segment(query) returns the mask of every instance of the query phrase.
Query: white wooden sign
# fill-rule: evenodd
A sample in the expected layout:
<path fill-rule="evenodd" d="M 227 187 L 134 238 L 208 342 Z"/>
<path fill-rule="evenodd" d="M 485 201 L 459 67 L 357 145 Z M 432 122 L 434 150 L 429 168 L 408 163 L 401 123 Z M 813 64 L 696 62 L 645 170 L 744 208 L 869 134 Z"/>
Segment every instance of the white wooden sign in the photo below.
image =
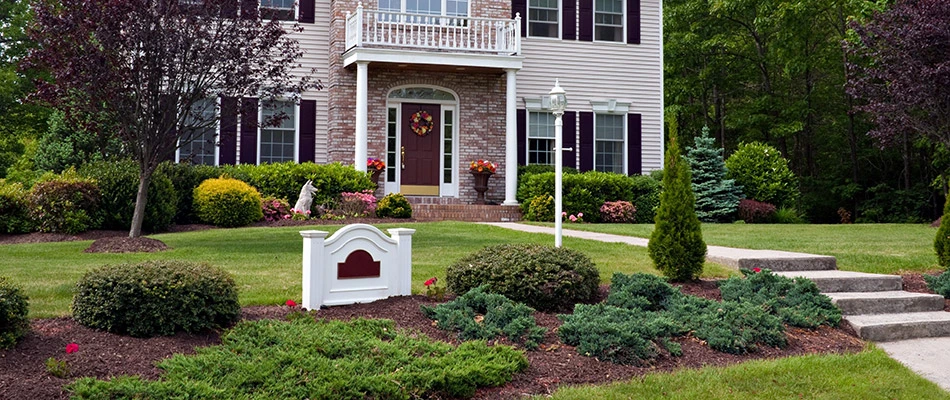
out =
<path fill-rule="evenodd" d="M 371 225 L 363 224 L 346 225 L 327 239 L 328 232 L 312 230 L 299 232 L 303 238 L 303 285 L 302 308 L 315 311 L 325 304 L 329 306 L 369 302 L 394 296 L 411 294 L 411 238 L 416 230 L 404 228 L 387 229 L 392 238 Z"/>

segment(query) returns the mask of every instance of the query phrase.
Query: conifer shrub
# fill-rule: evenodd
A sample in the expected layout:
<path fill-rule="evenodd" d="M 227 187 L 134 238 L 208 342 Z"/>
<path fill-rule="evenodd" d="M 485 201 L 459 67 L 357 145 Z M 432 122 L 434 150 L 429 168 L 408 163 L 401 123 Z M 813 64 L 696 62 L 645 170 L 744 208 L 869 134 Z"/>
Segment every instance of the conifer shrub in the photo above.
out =
<path fill-rule="evenodd" d="M 761 305 L 765 311 L 780 318 L 788 325 L 805 328 L 814 329 L 821 325 L 836 326 L 841 322 L 841 311 L 833 304 L 828 296 L 821 294 L 816 284 L 812 281 L 802 277 L 790 278 L 775 274 L 767 270 L 756 272 L 743 269 L 744 278 L 732 277 L 720 283 L 720 289 L 723 300 Z"/>
<path fill-rule="evenodd" d="M 426 317 L 435 320 L 438 328 L 457 332 L 459 340 L 494 340 L 501 335 L 514 342 L 521 344 L 528 350 L 535 350 L 543 339 L 545 328 L 537 326 L 533 313 L 533 309 L 521 303 L 517 303 L 500 294 L 488 293 L 482 285 L 449 302 L 432 307 L 423 305 L 421 308 Z"/>
<path fill-rule="evenodd" d="M 746 198 L 768 203 L 781 207 L 792 207 L 800 196 L 798 179 L 788 166 L 788 162 L 777 149 L 767 144 L 756 142 L 740 144 L 737 149 L 725 162 L 727 170 L 727 178 L 734 179 L 736 184 L 740 185 Z"/>
<path fill-rule="evenodd" d="M 0 349 L 6 349 L 11 348 L 17 343 L 26 335 L 30 328 L 28 316 L 28 297 L 21 292 L 20 288 L 12 283 L 5 277 L 0 276 Z"/>
<path fill-rule="evenodd" d="M 240 309 L 236 284 L 227 272 L 207 264 L 178 261 L 148 261 L 140 263 L 106 266 L 89 271 L 78 282 L 72 305 L 73 317 L 81 324 L 90 328 L 137 337 L 148 337 L 160 335 L 172 335 L 179 331 L 196 332 L 227 327 L 237 321 L 240 315 Z"/>
<path fill-rule="evenodd" d="M 669 145 L 666 152 L 665 167 L 663 178 L 663 189 L 655 218 L 655 228 L 651 235 L 648 245 L 648 252 L 656 268 L 669 278 L 675 281 L 693 280 L 701 276 L 707 248 L 702 236 L 700 221 L 696 216 L 694 195 L 692 190 L 690 171 L 687 163 L 681 155 L 676 134 L 675 120 L 671 118 L 669 133 Z"/>
<path fill-rule="evenodd" d="M 937 276 L 932 276 L 925 274 L 923 276 L 929 288 L 938 294 L 950 299 L 950 271 L 944 271 L 943 273 Z"/>
<path fill-rule="evenodd" d="M 690 164 L 692 179 L 692 187 L 696 197 L 695 209 L 698 218 L 705 222 L 733 222 L 736 212 L 742 192 L 733 179 L 726 179 L 727 172 L 723 157 L 723 149 L 715 146 L 715 139 L 709 136 L 709 127 L 703 126 L 701 135 L 694 138 L 694 146 L 688 149 L 687 159 Z"/>
<path fill-rule="evenodd" d="M 937 257 L 938 266 L 939 265 L 944 268 L 950 267 L 950 196 L 947 196 L 940 222 L 940 226 L 938 227 L 934 242 L 934 247 Z"/>
<path fill-rule="evenodd" d="M 102 194 L 100 211 L 101 225 L 102 229 L 119 230 L 127 230 L 131 228 L 139 182 L 139 166 L 133 161 L 102 161 L 83 165 L 79 170 L 80 175 L 96 180 Z M 155 172 L 150 180 L 143 224 L 143 230 L 150 232 L 158 232 L 166 230 L 173 222 L 178 204 L 178 194 L 169 178 L 160 172 Z"/>
<path fill-rule="evenodd" d="M 572 314 L 562 314 L 557 316 L 563 323 L 558 329 L 558 335 L 564 343 L 575 347 L 580 354 L 620 364 L 641 365 L 647 360 L 654 359 L 663 349 L 677 356 L 681 351 L 678 345 L 669 341 L 670 337 L 680 331 L 680 324 L 665 316 L 654 313 L 649 313 L 639 309 L 629 309 L 601 304 L 590 305 L 584 304 L 577 304 Z"/>
<path fill-rule="evenodd" d="M 710 348 L 723 352 L 734 354 L 743 354 L 756 351 L 758 345 L 762 344 L 772 347 L 783 347 L 787 345 L 787 341 L 781 319 L 764 311 L 760 305 L 749 302 L 740 302 L 725 301 L 711 303 L 715 306 L 705 307 L 705 312 L 696 314 L 690 323 L 694 335 L 698 338 L 706 341 Z"/>
<path fill-rule="evenodd" d="M 194 206 L 201 221 L 212 225 L 224 227 L 233 227 L 244 226 L 262 219 L 263 215 L 261 203 L 261 195 L 257 190 L 246 183 L 232 178 L 223 177 L 208 179 L 201 183 L 193 192 Z"/>
<path fill-rule="evenodd" d="M 43 177 L 32 188 L 29 193 L 30 215 L 34 227 L 41 232 L 52 232 L 74 234 L 100 227 L 100 221 L 98 215 L 101 199 L 100 189 L 93 179 L 80 177 L 73 168 L 65 171 L 60 175 L 48 175 Z"/>
<path fill-rule="evenodd" d="M 611 289 L 605 304 L 630 309 L 641 309 L 647 311 L 658 311 L 667 309 L 671 300 L 680 296 L 680 292 L 662 278 L 651 274 L 639 273 L 628 275 L 616 272 L 611 278 Z"/>
<path fill-rule="evenodd" d="M 0 233 L 26 233 L 32 231 L 32 223 L 30 219 L 28 196 L 28 192 L 24 190 L 22 184 L 18 183 L 6 183 L 0 182 Z"/>
<path fill-rule="evenodd" d="M 777 210 L 775 206 L 771 204 L 749 199 L 742 199 L 739 204 L 738 213 L 738 218 L 747 223 L 768 223 L 773 221 L 776 217 Z"/>
<path fill-rule="evenodd" d="M 404 195 L 400 193 L 390 193 L 379 200 L 376 205 L 376 216 L 382 218 L 412 218 L 412 209 L 411 205 Z"/>
<path fill-rule="evenodd" d="M 463 294 L 474 288 L 485 285 L 488 292 L 500 294 L 514 301 L 523 303 L 535 309 L 545 311 L 570 309 L 574 304 L 592 301 L 596 295 L 599 282 L 599 273 L 590 258 L 575 250 L 532 244 L 505 244 L 486 247 L 462 258 L 447 268 L 447 288 L 454 293 Z"/>

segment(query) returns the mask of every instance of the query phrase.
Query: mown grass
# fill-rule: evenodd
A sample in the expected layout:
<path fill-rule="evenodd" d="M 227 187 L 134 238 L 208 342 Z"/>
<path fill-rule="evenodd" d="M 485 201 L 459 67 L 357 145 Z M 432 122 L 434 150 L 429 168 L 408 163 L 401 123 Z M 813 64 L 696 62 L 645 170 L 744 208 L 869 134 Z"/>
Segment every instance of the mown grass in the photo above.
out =
<path fill-rule="evenodd" d="M 30 297 L 30 317 L 37 318 L 68 315 L 74 285 L 87 270 L 104 265 L 156 259 L 169 259 L 208 262 L 232 273 L 238 285 L 242 305 L 282 304 L 287 299 L 299 299 L 301 294 L 302 239 L 298 231 L 315 229 L 334 232 L 342 226 L 307 226 L 303 227 L 221 229 L 156 235 L 150 236 L 167 244 L 172 250 L 154 253 L 115 254 L 83 253 L 91 241 L 9 245 L 0 246 L 0 276 L 9 276 Z M 489 245 L 515 242 L 553 244 L 553 236 L 519 232 L 485 225 L 457 222 L 382 224 L 381 229 L 404 227 L 416 229 L 413 239 L 413 291 L 423 291 L 423 282 L 430 277 L 444 277 L 446 267 L 463 256 Z M 657 273 L 644 248 L 621 244 L 566 238 L 563 246 L 581 251 L 591 257 L 600 271 L 602 281 L 606 283 L 614 272 L 632 273 L 637 272 Z M 727 276 L 732 271 L 715 264 L 707 264 L 705 276 Z"/>
<path fill-rule="evenodd" d="M 781 250 L 833 256 L 837 258 L 839 269 L 871 273 L 898 274 L 902 272 L 923 272 L 938 269 L 933 244 L 936 229 L 924 224 L 852 224 L 848 225 L 768 224 L 716 224 L 704 223 L 702 227 L 704 239 L 708 245 L 753 249 Z M 581 230 L 649 238 L 655 225 L 649 224 L 565 224 L 564 229 Z M 554 224 L 540 224 L 550 226 Z"/>
<path fill-rule="evenodd" d="M 682 400 L 733 399 L 871 399 L 950 399 L 950 394 L 888 357 L 883 351 L 873 347 L 860 353 L 844 355 L 811 355 L 772 360 L 751 361 L 728 367 L 708 367 L 696 370 L 681 370 L 674 373 L 657 373 L 635 378 L 629 381 L 607 385 L 566 387 L 555 391 L 551 399 L 678 399 Z"/>

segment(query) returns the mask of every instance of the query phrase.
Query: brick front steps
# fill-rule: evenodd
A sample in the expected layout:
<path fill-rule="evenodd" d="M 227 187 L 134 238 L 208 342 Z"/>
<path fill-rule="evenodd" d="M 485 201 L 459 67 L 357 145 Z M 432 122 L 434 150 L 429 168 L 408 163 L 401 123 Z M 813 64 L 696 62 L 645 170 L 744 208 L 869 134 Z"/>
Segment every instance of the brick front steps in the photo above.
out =
<path fill-rule="evenodd" d="M 522 220 L 520 206 L 488 205 L 462 204 L 458 199 L 420 196 L 406 196 L 413 208 L 413 218 L 418 221 L 441 221 L 445 220 L 469 222 L 513 222 Z"/>

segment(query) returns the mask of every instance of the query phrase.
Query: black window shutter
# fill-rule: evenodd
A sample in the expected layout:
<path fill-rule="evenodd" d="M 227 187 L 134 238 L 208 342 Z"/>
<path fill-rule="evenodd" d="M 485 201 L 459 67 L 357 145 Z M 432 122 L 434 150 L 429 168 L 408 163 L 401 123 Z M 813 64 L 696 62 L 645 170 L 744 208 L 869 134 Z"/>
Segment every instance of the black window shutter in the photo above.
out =
<path fill-rule="evenodd" d="M 580 144 L 579 148 L 580 154 L 580 165 L 578 169 L 582 172 L 589 171 L 594 169 L 594 155 L 595 151 L 594 144 L 594 112 L 580 112 L 579 118 L 580 124 Z"/>
<path fill-rule="evenodd" d="M 628 114 L 627 117 L 627 167 L 628 175 L 642 174 L 642 161 L 641 157 L 642 149 L 642 118 L 641 114 Z"/>
<path fill-rule="evenodd" d="M 572 0 L 562 0 L 562 19 L 561 23 L 562 35 L 562 40 L 577 40 L 577 30 L 576 26 L 577 18 L 577 14 L 576 1 Z"/>
<path fill-rule="evenodd" d="M 640 29 L 641 22 L 640 19 L 640 0 L 627 0 L 627 13 L 626 17 L 627 31 L 627 44 L 641 44 Z"/>
<path fill-rule="evenodd" d="M 223 0 L 221 3 L 221 18 L 236 18 L 238 15 L 238 0 Z"/>
<path fill-rule="evenodd" d="M 563 127 L 563 147 L 568 148 L 573 148 L 573 151 L 563 151 L 563 166 L 568 167 L 576 168 L 576 158 L 578 147 L 576 141 L 576 111 L 566 111 L 562 117 Z"/>
<path fill-rule="evenodd" d="M 315 161 L 316 111 L 316 100 L 301 100 L 300 105 L 300 120 L 299 135 L 298 162 L 302 163 L 310 161 L 311 162 Z"/>
<path fill-rule="evenodd" d="M 579 17 L 579 25 L 578 40 L 583 41 L 593 41 L 593 0 L 580 0 L 578 13 Z"/>
<path fill-rule="evenodd" d="M 257 155 L 258 145 L 257 141 L 258 123 L 258 104 L 259 102 L 257 98 L 243 98 L 241 102 L 241 118 L 240 137 L 241 141 L 240 154 L 240 160 L 242 164 L 257 164 Z"/>
<path fill-rule="evenodd" d="M 526 110 L 520 109 L 516 110 L 517 130 L 517 155 L 518 165 L 526 165 L 527 141 L 527 121 Z"/>
<path fill-rule="evenodd" d="M 299 22 L 304 23 L 315 23 L 315 0 L 300 0 L 299 5 L 299 13 L 298 18 Z"/>
<path fill-rule="evenodd" d="M 511 9 L 512 14 L 511 18 L 514 19 L 516 15 L 520 14 L 521 20 L 521 36 L 525 38 L 527 31 L 527 0 L 512 0 Z"/>
<path fill-rule="evenodd" d="M 254 19 L 258 18 L 259 10 L 258 8 L 259 2 L 258 0 L 240 0 L 241 12 L 241 18 L 248 19 Z"/>
<path fill-rule="evenodd" d="M 220 102 L 221 112 L 220 123 L 219 154 L 219 164 L 236 164 L 236 145 L 237 127 L 238 99 L 234 97 L 222 97 Z"/>

